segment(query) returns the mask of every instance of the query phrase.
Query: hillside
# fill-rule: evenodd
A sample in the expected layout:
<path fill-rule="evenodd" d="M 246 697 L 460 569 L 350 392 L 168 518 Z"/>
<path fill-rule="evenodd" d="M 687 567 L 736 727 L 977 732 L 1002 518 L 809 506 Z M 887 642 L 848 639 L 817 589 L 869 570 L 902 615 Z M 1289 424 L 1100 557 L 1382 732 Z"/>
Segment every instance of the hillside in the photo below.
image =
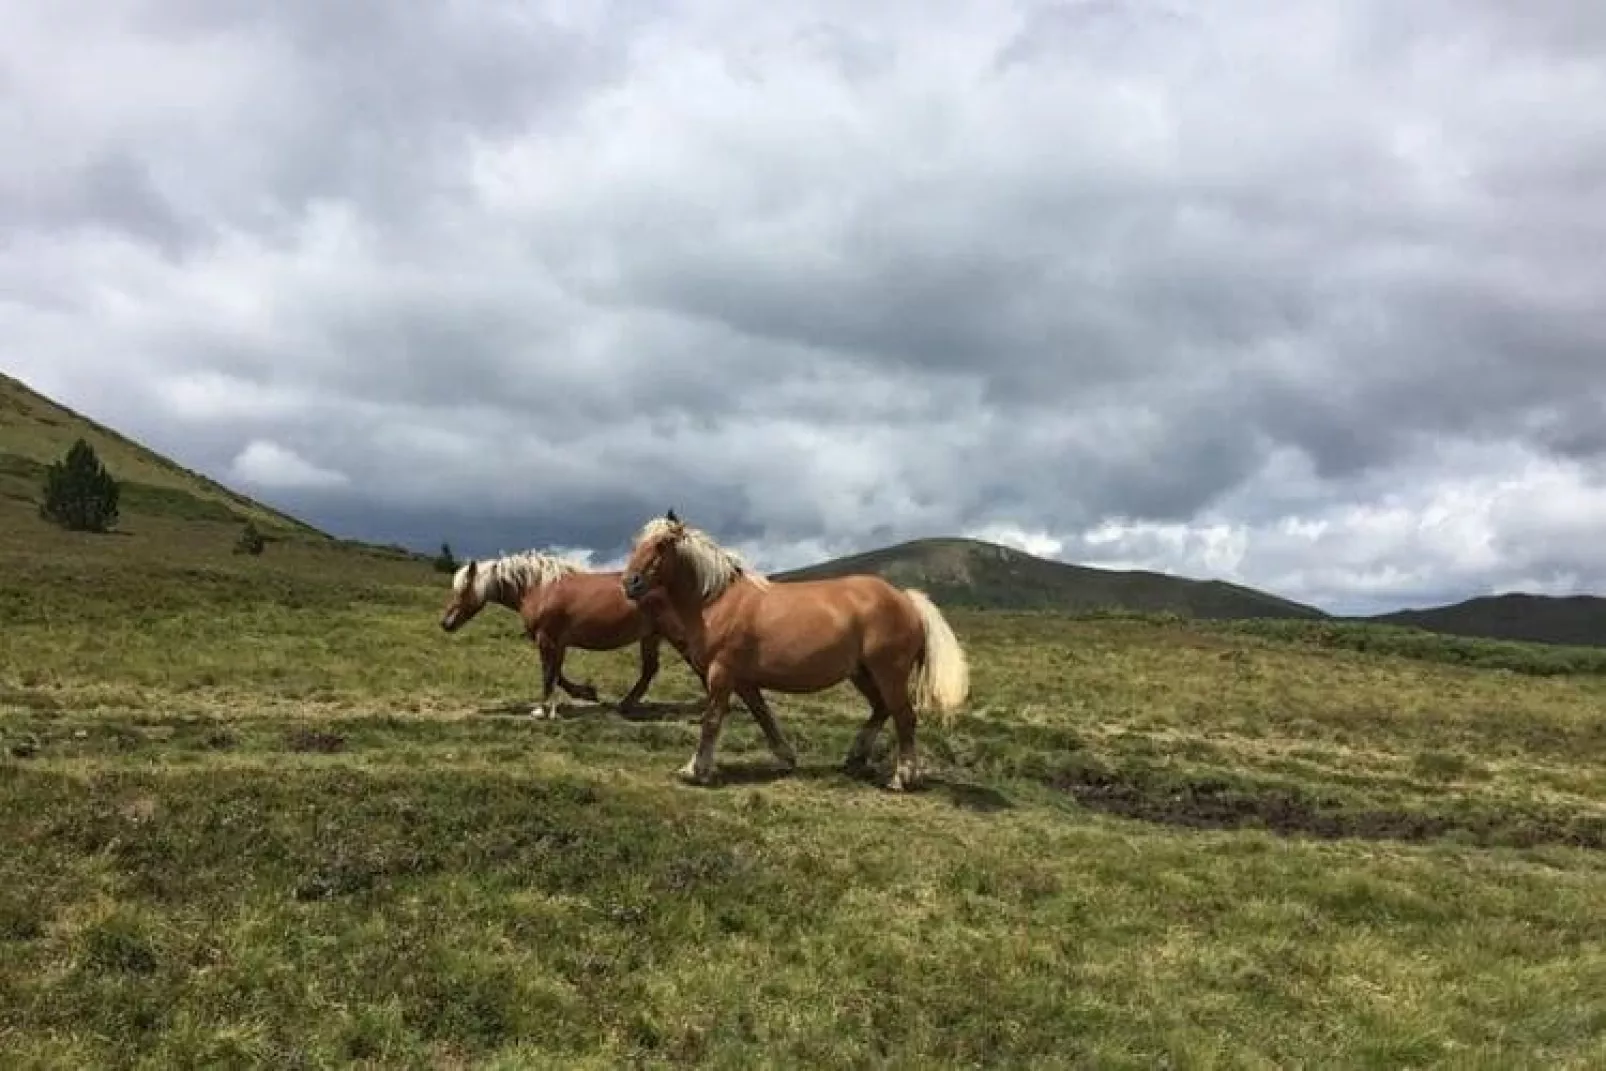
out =
<path fill-rule="evenodd" d="M 1516 593 L 1470 599 L 1446 606 L 1403 610 L 1366 618 L 1373 623 L 1412 627 L 1452 635 L 1564 645 L 1606 646 L 1606 599 L 1587 595 L 1555 597 Z"/>
<path fill-rule="evenodd" d="M 874 572 L 899 585 L 920 586 L 945 605 L 1002 609 L 1080 612 L 1119 609 L 1143 613 L 1173 613 L 1197 619 L 1282 618 L 1324 618 L 1323 611 L 1256 590 L 1216 580 L 1197 580 L 1142 570 L 1118 571 L 1086 567 L 1044 559 L 1004 546 L 971 539 L 937 538 L 911 541 L 776 574 L 776 580 L 821 579 L 856 572 Z"/>
<path fill-rule="evenodd" d="M 309 525 L 217 483 L 36 392 L 18 380 L 0 372 L 0 496 L 11 502 L 37 502 L 37 489 L 47 465 L 59 459 L 77 437 L 85 438 L 123 486 L 121 510 L 128 515 L 188 516 L 192 519 L 236 523 L 249 519 L 261 527 L 329 538 Z"/>
<path fill-rule="evenodd" d="M 121 485 L 120 516 L 115 537 L 98 543 L 75 539 L 79 551 L 113 555 L 124 561 L 181 555 L 204 558 L 229 549 L 245 521 L 253 522 L 272 543 L 297 547 L 300 552 L 350 553 L 415 563 L 422 557 L 406 551 L 337 539 L 304 522 L 218 483 L 35 391 L 13 377 L 0 373 L 0 548 L 25 554 L 32 548 L 46 554 L 40 537 L 63 535 L 36 515 L 47 465 L 59 459 L 78 437 L 87 440 Z"/>

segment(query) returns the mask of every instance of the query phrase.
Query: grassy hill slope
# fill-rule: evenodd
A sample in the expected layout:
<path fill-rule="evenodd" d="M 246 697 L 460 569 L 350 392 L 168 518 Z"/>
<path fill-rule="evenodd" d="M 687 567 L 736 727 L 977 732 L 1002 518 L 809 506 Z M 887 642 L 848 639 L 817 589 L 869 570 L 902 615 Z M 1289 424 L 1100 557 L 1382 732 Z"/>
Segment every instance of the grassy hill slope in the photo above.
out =
<path fill-rule="evenodd" d="M 186 517 L 190 519 L 237 523 L 250 519 L 261 528 L 328 538 L 315 528 L 213 481 L 38 393 L 12 377 L 0 373 L 0 494 L 12 501 L 36 501 L 46 465 L 59 459 L 76 438 L 84 437 L 123 486 L 121 508 L 131 515 Z"/>
<path fill-rule="evenodd" d="M 1446 606 L 1396 611 L 1366 619 L 1376 623 L 1412 627 L 1446 634 L 1562 645 L 1606 646 L 1606 599 L 1587 595 L 1555 597 L 1516 593 L 1470 599 Z"/>
<path fill-rule="evenodd" d="M 1047 560 L 1007 547 L 971 539 L 939 538 L 910 541 L 775 575 L 779 579 L 818 579 L 858 572 L 876 573 L 899 585 L 922 587 L 943 605 L 1080 612 L 1119 609 L 1142 613 L 1173 613 L 1198 619 L 1269 618 L 1325 618 L 1321 610 L 1248 588 L 1216 580 L 1196 580 L 1146 571 L 1119 571 L 1091 568 Z"/>
<path fill-rule="evenodd" d="M 47 558 L 69 543 L 93 557 L 132 563 L 178 558 L 215 560 L 228 553 L 243 523 L 250 520 L 271 541 L 270 561 L 284 552 L 305 556 L 353 554 L 415 565 L 423 558 L 408 551 L 336 539 L 310 525 L 184 467 L 117 432 L 38 393 L 12 377 L 0 374 L 0 546 L 26 555 L 31 547 Z M 74 536 L 63 533 L 37 516 L 46 466 L 60 458 L 76 438 L 86 439 L 122 486 L 117 532 L 107 536 Z"/>

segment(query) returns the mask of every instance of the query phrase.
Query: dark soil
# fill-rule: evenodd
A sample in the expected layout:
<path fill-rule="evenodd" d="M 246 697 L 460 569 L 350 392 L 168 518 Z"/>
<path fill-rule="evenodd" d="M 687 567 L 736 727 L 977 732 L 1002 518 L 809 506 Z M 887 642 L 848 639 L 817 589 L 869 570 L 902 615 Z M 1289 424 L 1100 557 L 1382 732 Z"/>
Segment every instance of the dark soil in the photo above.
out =
<path fill-rule="evenodd" d="M 1349 838 L 1418 842 L 1451 837 L 1484 846 L 1530 847 L 1547 844 L 1606 850 L 1606 821 L 1592 815 L 1494 810 L 1460 812 L 1370 807 L 1341 799 L 1318 797 L 1292 788 L 1217 777 L 1158 777 L 1152 774 L 1085 766 L 1057 772 L 1046 779 L 1050 786 L 1071 796 L 1088 808 L 1115 815 L 1188 828 L 1211 829 L 1260 828 L 1278 834 L 1332 839 Z"/>
<path fill-rule="evenodd" d="M 345 738 L 338 734 L 302 728 L 289 732 L 287 739 L 287 746 L 291 751 L 304 752 L 332 753 L 343 751 L 345 747 Z"/>

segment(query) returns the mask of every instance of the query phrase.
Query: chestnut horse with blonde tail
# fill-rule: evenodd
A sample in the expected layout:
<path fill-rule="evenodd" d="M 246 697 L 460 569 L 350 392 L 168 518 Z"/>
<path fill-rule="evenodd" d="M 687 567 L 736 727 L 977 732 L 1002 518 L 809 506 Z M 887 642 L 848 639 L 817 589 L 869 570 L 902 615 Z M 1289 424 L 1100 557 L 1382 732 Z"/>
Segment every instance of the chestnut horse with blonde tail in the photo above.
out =
<path fill-rule="evenodd" d="M 527 637 L 537 646 L 543 669 L 541 701 L 529 710 L 532 717 L 558 718 L 558 704 L 552 696 L 556 686 L 576 699 L 593 702 L 599 698 L 594 686 L 570 681 L 561 670 L 568 647 L 607 652 L 635 642 L 639 645 L 641 667 L 638 680 L 619 704 L 620 713 L 629 713 L 638 703 L 659 670 L 661 636 L 651 620 L 622 594 L 620 572 L 591 572 L 574 560 L 551 554 L 529 551 L 482 561 L 471 560 L 459 568 L 453 577 L 451 593 L 439 624 L 450 634 L 466 624 L 490 601 L 512 610 L 521 617 Z"/>
<path fill-rule="evenodd" d="M 887 787 L 898 792 L 917 784 L 916 709 L 948 718 L 969 696 L 969 670 L 966 653 L 941 612 L 922 591 L 897 588 L 877 575 L 863 574 L 816 581 L 772 582 L 700 530 L 683 525 L 672 511 L 647 523 L 638 534 L 622 578 L 623 590 L 679 648 L 704 681 L 708 696 L 698 748 L 679 775 L 693 784 L 711 780 L 716 746 L 733 692 L 749 707 L 777 758 L 789 770 L 796 767 L 796 753 L 777 725 L 760 689 L 796 694 L 819 692 L 848 679 L 868 703 L 871 711 L 850 748 L 844 765 L 852 772 L 866 768 L 876 736 L 890 716 L 897 735 L 897 759 Z"/>

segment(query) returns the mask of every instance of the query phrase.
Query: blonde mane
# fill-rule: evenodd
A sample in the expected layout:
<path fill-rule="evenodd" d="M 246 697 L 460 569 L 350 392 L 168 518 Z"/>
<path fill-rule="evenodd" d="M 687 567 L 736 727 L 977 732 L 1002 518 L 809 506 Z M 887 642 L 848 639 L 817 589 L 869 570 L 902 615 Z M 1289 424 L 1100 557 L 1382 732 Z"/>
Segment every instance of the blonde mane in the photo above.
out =
<path fill-rule="evenodd" d="M 530 589 L 550 583 L 564 576 L 585 571 L 585 567 L 577 561 L 558 555 L 530 550 L 476 562 L 475 593 L 482 600 L 517 598 Z M 453 580 L 453 592 L 461 595 L 467 582 L 468 563 L 458 569 Z"/>
<path fill-rule="evenodd" d="M 675 547 L 684 562 L 691 570 L 705 603 L 713 601 L 738 579 L 746 579 L 758 587 L 767 588 L 771 582 L 763 574 L 749 566 L 738 552 L 720 545 L 702 530 L 681 523 L 681 535 Z M 644 525 L 637 537 L 636 543 L 667 533 L 675 523 L 658 516 Z"/>

